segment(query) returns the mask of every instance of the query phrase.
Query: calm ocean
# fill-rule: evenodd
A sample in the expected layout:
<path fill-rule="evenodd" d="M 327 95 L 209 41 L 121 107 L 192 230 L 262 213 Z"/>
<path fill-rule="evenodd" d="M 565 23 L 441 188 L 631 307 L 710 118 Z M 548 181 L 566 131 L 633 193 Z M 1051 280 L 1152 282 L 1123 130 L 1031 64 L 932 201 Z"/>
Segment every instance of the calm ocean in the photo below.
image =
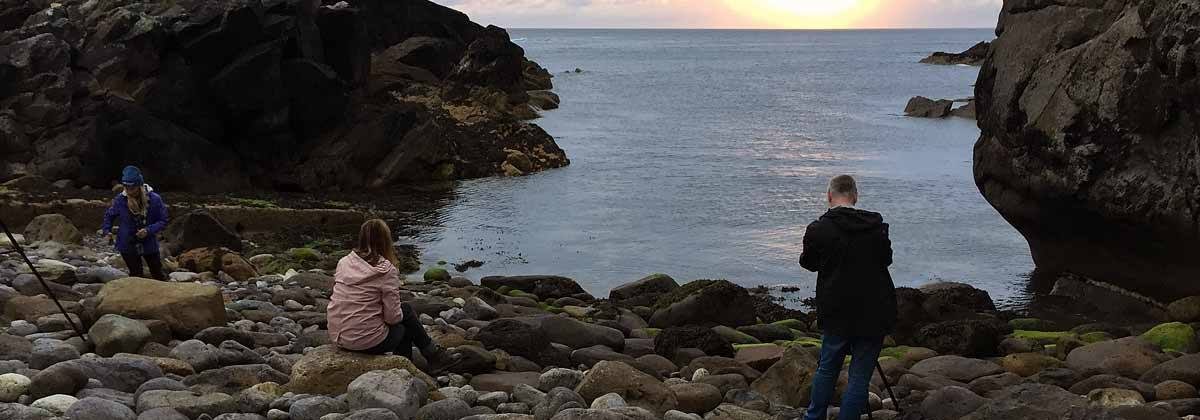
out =
<path fill-rule="evenodd" d="M 802 290 L 791 298 L 812 295 L 816 276 L 796 265 L 805 225 L 823 213 L 826 179 L 842 172 L 858 176 L 862 197 L 860 207 L 882 212 L 890 223 L 896 263 L 891 269 L 897 285 L 918 285 L 937 279 L 968 282 L 1012 303 L 1027 297 L 1025 282 L 1033 267 L 1025 241 L 982 198 L 972 180 L 972 147 L 979 134 L 974 122 L 964 119 L 928 120 L 900 116 L 909 97 L 960 98 L 971 96 L 977 67 L 922 65 L 918 60 L 934 51 L 960 51 L 992 36 L 991 30 L 777 31 L 637 30 L 511 30 L 512 36 L 532 58 L 556 74 L 556 89 L 564 105 L 536 122 L 557 138 L 573 162 L 570 167 L 516 179 L 489 179 L 464 182 L 409 240 L 424 249 L 425 262 L 477 259 L 487 264 L 468 273 L 472 277 L 497 274 L 560 274 L 574 278 L 595 295 L 606 296 L 609 288 L 655 272 L 667 273 L 682 282 L 702 278 L 727 278 L 743 285 L 794 286 Z"/>

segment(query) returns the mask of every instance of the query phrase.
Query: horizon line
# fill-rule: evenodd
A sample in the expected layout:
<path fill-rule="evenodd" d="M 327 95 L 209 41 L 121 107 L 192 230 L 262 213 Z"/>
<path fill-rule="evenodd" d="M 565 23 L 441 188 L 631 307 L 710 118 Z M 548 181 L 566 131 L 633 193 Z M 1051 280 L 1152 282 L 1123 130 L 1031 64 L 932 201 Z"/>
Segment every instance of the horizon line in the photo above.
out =
<path fill-rule="evenodd" d="M 994 30 L 994 27 L 886 27 L 842 28 L 767 28 L 745 27 L 713 27 L 709 28 L 687 27 L 608 27 L 604 26 L 590 27 L 525 27 L 507 26 L 503 29 L 512 30 L 642 30 L 665 31 L 889 31 L 912 30 Z"/>

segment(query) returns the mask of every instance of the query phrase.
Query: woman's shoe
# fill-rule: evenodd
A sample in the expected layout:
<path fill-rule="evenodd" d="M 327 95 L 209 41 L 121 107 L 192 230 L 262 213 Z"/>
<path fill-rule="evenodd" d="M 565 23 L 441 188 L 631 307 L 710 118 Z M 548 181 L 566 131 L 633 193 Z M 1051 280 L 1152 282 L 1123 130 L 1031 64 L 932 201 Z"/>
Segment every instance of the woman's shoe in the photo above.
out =
<path fill-rule="evenodd" d="M 462 359 L 461 355 L 447 350 L 436 344 L 431 344 L 426 349 L 422 349 L 421 352 L 428 364 L 429 374 L 435 376 L 439 375 L 448 371 L 461 363 Z"/>

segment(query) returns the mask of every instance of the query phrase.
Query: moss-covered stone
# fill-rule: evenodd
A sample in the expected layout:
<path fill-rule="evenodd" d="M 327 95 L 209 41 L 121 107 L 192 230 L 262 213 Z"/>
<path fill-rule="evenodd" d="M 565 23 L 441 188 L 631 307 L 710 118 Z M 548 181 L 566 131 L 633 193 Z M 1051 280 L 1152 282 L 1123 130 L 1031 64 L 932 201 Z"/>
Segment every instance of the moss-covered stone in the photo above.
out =
<path fill-rule="evenodd" d="M 512 287 L 508 286 L 502 286 L 498 288 L 497 287 L 496 292 L 502 295 L 508 295 L 511 291 L 515 290 Z"/>
<path fill-rule="evenodd" d="M 761 344 L 761 341 L 750 335 L 724 325 L 714 327 L 711 329 L 727 341 L 733 344 Z"/>
<path fill-rule="evenodd" d="M 306 261 L 319 261 L 324 257 L 318 250 L 311 248 L 306 247 L 302 248 L 292 248 L 287 251 L 289 256 L 297 260 Z"/>
<path fill-rule="evenodd" d="M 1183 352 L 1189 351 L 1193 347 L 1196 338 L 1194 329 L 1190 325 L 1179 322 L 1173 322 L 1158 325 L 1140 336 L 1145 340 L 1154 344 L 1164 350 Z"/>
<path fill-rule="evenodd" d="M 779 345 L 773 343 L 757 343 L 753 344 L 733 344 L 733 348 L 737 351 L 744 349 L 750 349 L 768 347 L 774 347 Z"/>
<path fill-rule="evenodd" d="M 1111 340 L 1114 338 L 1107 333 L 1102 331 L 1097 331 L 1084 334 L 1079 336 L 1079 339 L 1084 342 L 1090 344 L 1098 342 Z"/>
<path fill-rule="evenodd" d="M 425 271 L 423 278 L 426 282 L 445 282 L 450 280 L 450 275 L 446 269 L 438 267 L 431 268 Z"/>
<path fill-rule="evenodd" d="M 643 336 L 652 338 L 658 336 L 662 331 L 662 329 L 657 328 L 645 327 L 647 328 L 642 328 L 634 331 L 640 331 L 643 335 Z"/>
<path fill-rule="evenodd" d="M 880 354 L 881 357 L 891 357 L 902 360 L 907 353 L 912 349 L 912 347 L 906 346 L 896 346 L 894 347 L 888 347 L 883 349 Z"/>
<path fill-rule="evenodd" d="M 778 321 L 772 323 L 772 325 L 778 325 L 786 327 L 790 329 L 795 330 L 803 331 L 807 329 L 807 324 L 801 320 L 793 319 L 787 319 Z"/>
<path fill-rule="evenodd" d="M 1059 359 L 1042 354 L 1034 353 L 1017 353 L 1008 355 L 1001 359 L 1001 366 L 1007 371 L 1023 377 L 1032 376 L 1046 369 L 1062 367 L 1064 363 Z"/>
<path fill-rule="evenodd" d="M 515 289 L 507 291 L 506 295 L 512 297 L 523 297 L 532 299 L 536 301 L 539 299 L 537 295 L 519 290 Z"/>
<path fill-rule="evenodd" d="M 1075 337 L 1075 334 L 1068 331 L 1052 331 L 1054 332 L 1040 331 L 1016 330 L 1009 336 L 1028 340 L 1038 345 L 1044 345 L 1056 343 L 1060 339 L 1064 337 Z"/>
<path fill-rule="evenodd" d="M 814 338 L 808 337 L 804 337 L 785 343 L 785 346 L 817 347 L 820 347 L 822 343 L 821 339 Z"/>
<path fill-rule="evenodd" d="M 1058 330 L 1057 326 L 1052 322 L 1036 318 L 1020 318 L 1010 320 L 1009 324 L 1014 330 L 1033 331 L 1043 331 L 1052 332 Z"/>
<path fill-rule="evenodd" d="M 717 280 L 696 280 L 685 284 L 660 297 L 653 307 L 654 310 L 664 308 L 685 298 L 698 291 L 717 283 Z"/>

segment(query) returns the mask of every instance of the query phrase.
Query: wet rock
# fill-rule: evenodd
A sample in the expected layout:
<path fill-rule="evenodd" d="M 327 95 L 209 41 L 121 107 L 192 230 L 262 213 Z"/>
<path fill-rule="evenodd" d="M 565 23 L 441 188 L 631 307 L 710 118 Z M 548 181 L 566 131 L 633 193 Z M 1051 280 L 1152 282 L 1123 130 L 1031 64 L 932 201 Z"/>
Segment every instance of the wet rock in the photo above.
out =
<path fill-rule="evenodd" d="M 137 278 L 125 278 L 105 284 L 98 296 L 99 301 L 96 310 L 99 315 L 114 314 L 135 318 L 163 320 L 177 336 L 191 336 L 211 326 L 223 326 L 226 322 L 226 314 L 220 289 L 216 287 L 190 283 L 173 283 Z"/>

